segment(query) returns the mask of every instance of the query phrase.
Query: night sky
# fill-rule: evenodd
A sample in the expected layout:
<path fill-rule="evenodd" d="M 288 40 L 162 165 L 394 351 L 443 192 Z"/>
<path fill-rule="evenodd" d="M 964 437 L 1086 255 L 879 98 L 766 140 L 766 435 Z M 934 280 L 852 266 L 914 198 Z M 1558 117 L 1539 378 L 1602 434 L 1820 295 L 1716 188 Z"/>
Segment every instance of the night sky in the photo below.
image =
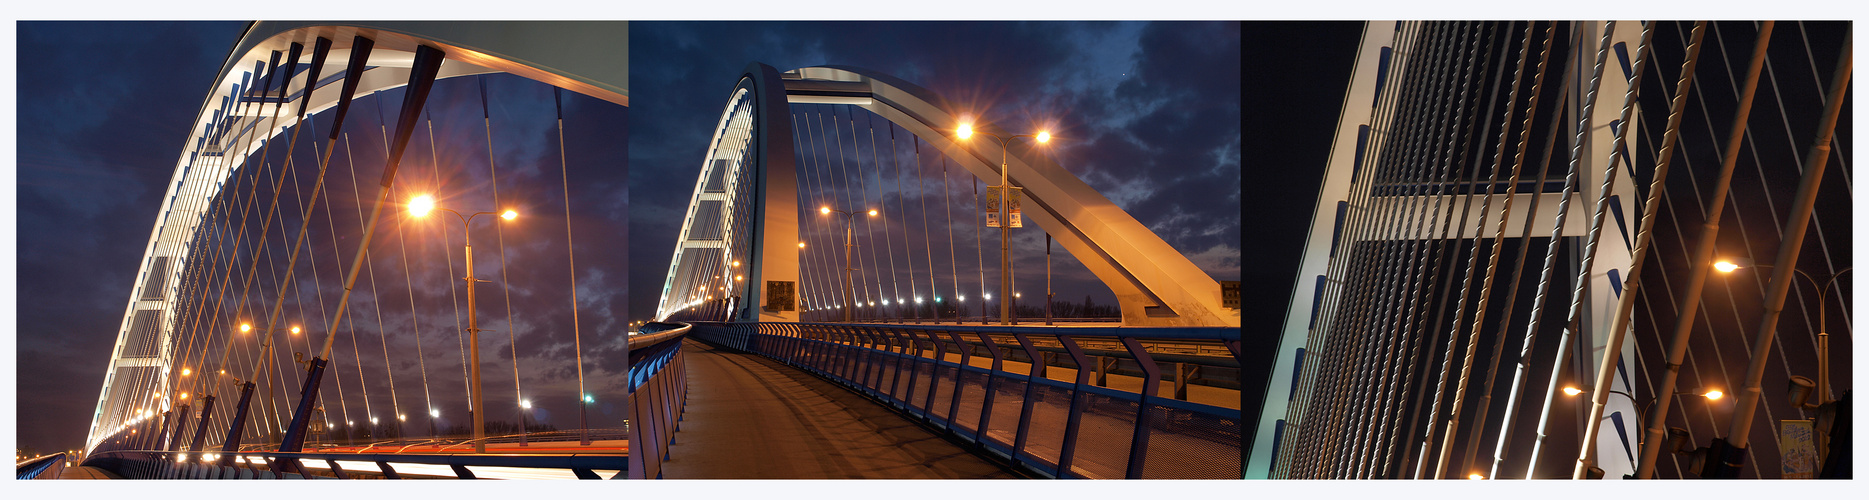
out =
<path fill-rule="evenodd" d="M 47 451 L 81 446 L 115 335 L 168 176 L 214 74 L 246 25 L 243 22 L 19 23 L 19 124 L 19 164 L 19 289 L 32 291 L 18 299 L 18 401 L 33 410 L 18 412 L 19 444 Z M 559 139 L 551 87 L 507 74 L 486 77 L 501 204 L 523 214 L 498 235 L 484 216 L 473 225 L 478 277 L 495 281 L 479 286 L 484 384 L 491 420 L 513 420 L 513 373 L 501 276 L 509 280 L 521 382 L 536 410 L 527 418 L 564 429 L 577 427 L 564 189 L 559 173 Z M 388 211 L 373 240 L 374 290 L 361 278 L 334 350 L 336 377 L 325 378 L 327 413 L 337 422 L 343 410 L 360 423 L 367 413 L 393 420 L 383 356 L 388 349 L 400 410 L 409 416 L 408 434 L 427 434 L 425 399 L 442 412 L 438 426 L 461 425 L 467 415 L 455 308 L 444 253 L 460 274 L 460 227 L 450 214 L 409 222 L 398 242 L 399 211 Z M 597 398 L 589 413 L 591 427 L 621 427 L 624 311 L 627 237 L 627 109 L 565 91 L 564 129 L 586 390 Z M 315 279 L 302 256 L 283 322 L 306 325 L 318 342 L 341 288 L 336 255 L 348 261 L 355 250 L 358 196 L 371 201 L 384 162 L 383 119 L 393 123 L 404 90 L 397 88 L 372 96 L 359 95 L 346 122 L 349 143 L 333 155 L 327 190 L 337 235 L 315 218 L 305 253 L 318 259 Z M 427 125 L 417 127 L 398 177 L 399 190 L 435 192 L 442 206 L 469 213 L 493 209 L 486 137 L 476 77 L 439 80 L 427 104 L 437 150 L 431 154 Z M 297 189 L 309 193 L 328 122 L 328 113 L 312 118 L 317 133 L 303 133 L 294 152 Z M 290 185 L 281 205 L 288 233 L 275 222 L 270 246 L 281 264 L 298 224 Z M 359 353 L 372 404 L 364 411 L 353 349 Z M 277 292 L 262 273 L 252 297 L 270 302 Z M 353 195 L 346 168 L 353 164 L 364 191 Z M 509 269 L 503 273 L 495 253 L 503 237 Z M 284 159 L 284 135 L 269 156 L 275 165 Z M 422 358 L 415 357 L 415 323 L 420 322 Z M 344 404 L 337 403 L 333 380 L 345 386 Z M 450 244 L 440 242 L 439 228 L 448 227 Z M 290 352 L 311 350 L 301 337 Z M 413 272 L 403 277 L 403 257 Z"/>
<path fill-rule="evenodd" d="M 1089 183 L 1219 281 L 1240 277 L 1240 43 L 1238 23 L 896 22 L 632 22 L 632 93 L 636 122 L 632 140 L 632 318 L 648 319 L 655 310 L 671 252 L 709 139 L 740 71 L 751 62 L 762 62 L 782 71 L 817 65 L 843 65 L 868 69 L 916 83 L 1008 129 L 1034 132 L 1027 123 L 1051 123 L 1056 137 L 1048 148 L 1058 164 Z M 1053 248 L 1054 282 L 1059 301 L 1113 303 L 1114 295 L 1060 247 Z M 1043 276 L 1043 234 L 1029 229 L 1015 231 L 1013 252 L 1020 290 L 1033 291 Z M 960 224 L 963 206 L 955 206 L 961 288 L 978 287 L 977 257 L 971 254 L 973 223 Z M 970 181 L 950 165 L 956 201 L 971 203 Z M 931 182 L 941 178 L 930 154 L 922 162 Z M 988 257 L 988 288 L 995 291 L 997 270 Z M 945 251 L 936 248 L 935 262 L 949 268 Z M 949 269 L 940 269 L 941 288 L 950 287 Z M 866 127 L 867 112 L 857 111 L 857 126 Z"/>

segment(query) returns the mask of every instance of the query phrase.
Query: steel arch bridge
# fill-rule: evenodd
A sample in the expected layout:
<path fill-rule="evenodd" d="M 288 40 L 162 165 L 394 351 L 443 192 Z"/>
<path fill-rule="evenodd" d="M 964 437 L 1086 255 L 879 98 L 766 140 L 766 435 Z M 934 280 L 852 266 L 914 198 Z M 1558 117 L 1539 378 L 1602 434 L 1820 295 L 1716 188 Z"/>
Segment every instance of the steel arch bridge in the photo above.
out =
<path fill-rule="evenodd" d="M 1848 226 L 1850 29 L 1847 23 L 1595 21 L 1561 22 L 1374 22 L 1364 25 L 1279 342 L 1274 354 L 1246 473 L 1251 478 L 1541 478 L 1768 477 L 1814 477 L 1835 408 L 1848 404 L 1849 371 L 1833 384 L 1826 343 L 1842 337 L 1825 333 L 1824 312 L 1850 313 L 1824 299 L 1847 288 L 1848 258 L 1832 258 L 1839 212 Z M 1745 268 L 1752 276 L 1711 279 L 1707 274 Z M 1845 180 L 1825 183 L 1826 166 Z"/>
<path fill-rule="evenodd" d="M 805 137 L 814 125 L 793 123 L 789 105 L 845 105 L 862 109 L 888 122 L 891 162 L 897 161 L 893 133 L 898 129 L 979 180 L 997 182 L 1000 172 L 993 159 L 1002 155 L 1001 146 L 985 140 L 964 141 L 954 134 L 966 114 L 929 90 L 886 74 L 845 66 L 807 67 L 784 72 L 753 62 L 738 77 L 709 143 L 668 271 L 655 318 L 793 323 L 811 306 L 809 292 L 836 292 L 801 279 L 801 268 L 812 265 L 802 257 L 799 224 L 808 222 L 800 205 L 801 184 L 813 175 L 798 168 L 805 155 L 816 155 Z M 1116 294 L 1124 326 L 1240 326 L 1240 309 L 1224 307 L 1220 283 L 1100 193 L 1034 149 L 1012 146 L 1005 149 L 1007 175 L 1030 199 L 1026 215 L 1081 262 Z M 882 305 L 908 306 L 908 295 L 881 291 Z M 929 303 L 943 300 L 929 270 Z M 911 290 L 916 308 L 926 307 L 922 293 Z M 1005 137 L 1004 130 L 976 125 L 979 130 Z M 872 167 L 884 162 L 872 143 Z M 858 307 L 877 307 L 875 297 L 867 297 Z M 955 301 L 967 300 L 956 284 Z"/>
<path fill-rule="evenodd" d="M 289 130 L 296 139 L 300 123 L 327 110 L 336 115 L 331 135 L 334 142 L 353 96 L 408 86 L 396 135 L 405 143 L 433 80 L 475 75 L 510 74 L 628 107 L 628 23 L 460 22 L 253 22 L 230 52 L 207 93 L 178 157 L 127 304 L 87 438 L 86 450 L 95 450 L 110 440 L 118 449 L 140 428 L 144 444 L 155 444 L 152 433 L 174 437 L 164 449 L 179 449 L 185 436 L 181 426 L 193 415 L 181 415 L 172 423 L 166 413 L 173 407 L 187 409 L 179 326 L 195 320 L 182 311 L 202 290 L 189 288 L 203 261 L 217 255 L 195 255 L 205 247 L 213 203 L 234 185 L 250 158 L 264 160 L 267 148 Z M 300 401 L 285 439 L 303 441 L 309 401 Z M 280 304 L 260 303 L 249 311 L 259 321 L 275 328 Z M 382 182 L 386 200 L 403 144 L 396 144 Z M 306 367 L 328 361 L 335 328 L 326 334 L 324 354 Z M 207 425 L 205 415 L 193 441 L 198 451 Z M 368 230 L 356 258 L 368 252 Z M 153 427 L 155 414 L 162 413 L 160 429 Z M 328 162 L 334 147 L 321 150 Z M 308 389 L 315 395 L 316 374 Z M 351 282 L 358 274 L 352 261 Z"/>

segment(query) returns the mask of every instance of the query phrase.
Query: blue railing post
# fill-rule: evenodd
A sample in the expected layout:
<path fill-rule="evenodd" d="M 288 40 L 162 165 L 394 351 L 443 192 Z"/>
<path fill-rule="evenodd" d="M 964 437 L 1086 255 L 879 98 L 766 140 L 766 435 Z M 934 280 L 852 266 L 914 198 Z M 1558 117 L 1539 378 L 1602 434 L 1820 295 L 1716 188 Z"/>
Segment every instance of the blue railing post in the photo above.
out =
<path fill-rule="evenodd" d="M 898 348 L 894 365 L 895 369 L 888 395 L 900 406 L 905 406 L 906 400 L 901 397 L 900 390 L 902 383 L 902 365 L 906 362 L 911 361 L 909 357 L 909 343 L 904 337 L 899 329 L 890 329 L 889 333 Z"/>
<path fill-rule="evenodd" d="M 1077 367 L 1071 400 L 1058 463 L 1057 477 L 1068 477 L 1071 473 L 1071 467 L 1075 452 L 1085 401 L 1084 389 L 1088 383 L 1091 372 L 1084 368 L 1092 361 L 1069 335 L 1058 335 L 1057 338 L 1072 358 Z"/>
<path fill-rule="evenodd" d="M 1123 337 L 1122 342 L 1144 372 L 1145 379 L 1140 391 L 1139 404 L 1135 430 L 1132 440 L 1126 475 L 1128 479 L 1140 479 L 1146 459 L 1150 433 L 1151 417 L 1160 379 L 1160 370 L 1138 340 L 1132 337 Z"/>
<path fill-rule="evenodd" d="M 955 345 L 961 360 L 956 367 L 953 388 L 950 401 L 950 407 L 947 416 L 950 430 L 957 426 L 959 404 L 964 391 L 964 375 L 965 369 L 969 364 L 971 349 L 967 348 L 959 332 L 950 331 L 948 333 Z"/>
<path fill-rule="evenodd" d="M 930 387 L 924 399 L 923 408 L 924 416 L 932 413 L 934 401 L 934 396 L 938 391 L 938 386 L 940 381 L 939 372 L 941 363 L 945 362 L 946 344 L 940 341 L 934 331 L 926 331 L 929 341 L 935 348 L 936 352 L 931 367 L 929 381 Z M 950 427 L 952 418 L 950 413 L 947 419 Z"/>
<path fill-rule="evenodd" d="M 977 336 L 982 340 L 982 344 L 986 347 L 993 359 L 990 370 L 987 372 L 981 411 L 976 428 L 975 446 L 985 449 L 987 442 L 987 433 L 994 403 L 998 378 L 995 374 L 1003 369 L 1003 357 L 997 345 L 986 332 L 976 332 Z"/>
<path fill-rule="evenodd" d="M 1012 459 L 1017 462 L 1026 444 L 1033 410 L 1037 381 L 1044 378 L 1045 363 L 1043 357 L 1025 334 L 1017 332 L 1014 336 L 1027 356 L 1031 366 L 1027 378 L 1023 395 L 1021 412 L 1015 432 L 1015 440 L 1012 450 Z"/>

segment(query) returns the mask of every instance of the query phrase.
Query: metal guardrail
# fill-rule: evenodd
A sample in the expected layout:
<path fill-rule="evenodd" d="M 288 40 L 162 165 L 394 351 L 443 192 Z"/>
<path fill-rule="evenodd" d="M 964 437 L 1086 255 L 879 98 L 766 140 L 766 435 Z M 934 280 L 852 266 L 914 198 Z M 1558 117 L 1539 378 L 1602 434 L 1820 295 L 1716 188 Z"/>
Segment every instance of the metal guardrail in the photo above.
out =
<path fill-rule="evenodd" d="M 760 354 L 828 378 L 973 445 L 975 449 L 1043 475 L 1065 478 L 1243 478 L 1244 426 L 1241 411 L 1156 396 L 1163 374 L 1146 343 L 1213 345 L 1231 354 L 1231 366 L 1243 365 L 1240 328 L 1031 327 L 866 324 L 771 323 L 694 323 L 692 337 L 724 347 Z M 1090 342 L 1118 343 L 1142 374 L 1144 390 L 1137 394 L 1092 385 L 1093 361 L 1082 346 Z M 1013 348 L 1029 359 L 1044 359 L 1037 344 L 1043 342 L 1062 347 L 1076 372 L 1073 383 L 1046 378 L 1047 363 L 1028 363 L 1028 373 L 1014 373 L 1004 369 Z M 974 349 L 983 348 L 992 359 L 990 369 L 970 365 Z M 1225 357 L 1206 357 L 1214 365 L 1227 365 Z M 947 360 L 950 354 L 959 354 L 959 362 Z"/>
<path fill-rule="evenodd" d="M 67 453 L 58 453 L 53 455 L 30 460 L 17 465 L 16 480 L 28 480 L 44 478 L 49 479 L 55 479 L 59 477 L 67 459 Z"/>
<path fill-rule="evenodd" d="M 687 386 L 685 374 L 685 361 L 680 348 L 681 342 L 691 331 L 690 325 L 678 323 L 648 323 L 639 329 L 640 334 L 629 336 L 629 423 L 628 428 L 630 447 L 628 474 L 631 479 L 661 478 L 661 465 L 685 409 Z"/>
<path fill-rule="evenodd" d="M 409 474 L 407 470 L 399 472 L 393 464 L 440 465 L 449 467 L 449 472 L 457 479 L 477 479 L 470 466 L 528 469 L 570 470 L 578 479 L 602 479 L 596 470 L 618 470 L 611 479 L 621 479 L 627 464 L 627 457 L 611 454 L 565 454 L 561 455 L 519 454 L 378 454 L 284 452 L 259 451 L 231 453 L 233 466 L 218 466 L 191 453 L 153 450 L 113 450 L 94 454 L 84 465 L 105 469 L 128 479 L 353 479 L 370 478 L 403 479 L 409 476 L 448 477 L 431 474 Z M 340 462 L 373 462 L 376 470 L 345 470 Z M 220 458 L 219 454 L 207 453 L 209 459 Z"/>

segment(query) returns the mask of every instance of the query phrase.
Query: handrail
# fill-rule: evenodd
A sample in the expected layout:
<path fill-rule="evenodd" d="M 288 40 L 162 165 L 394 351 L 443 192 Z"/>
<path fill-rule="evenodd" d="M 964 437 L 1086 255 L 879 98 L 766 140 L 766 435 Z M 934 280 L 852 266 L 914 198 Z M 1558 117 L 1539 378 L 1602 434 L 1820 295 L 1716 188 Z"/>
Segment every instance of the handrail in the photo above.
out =
<path fill-rule="evenodd" d="M 1184 364 L 1236 369 L 1244 365 L 1240 328 L 1156 327 L 1074 327 L 836 323 L 695 323 L 692 337 L 710 344 L 765 356 L 831 380 L 970 445 L 976 453 L 1044 476 L 1090 478 L 1227 478 L 1244 476 L 1243 405 L 1230 408 L 1179 400 L 1190 373 L 1181 373 Z M 1177 398 L 1159 397 L 1167 354 L 1150 351 L 1178 343 L 1211 345 L 1220 356 L 1173 355 Z M 1138 393 L 1103 387 L 1109 358 L 1131 359 L 1142 383 Z M 1075 369 L 1074 381 L 1047 377 L 1045 368 Z M 1048 355 L 1050 345 L 1062 349 L 1069 358 Z M 1115 348 L 1088 354 L 1087 344 Z"/>
<path fill-rule="evenodd" d="M 48 478 L 56 478 L 67 457 L 66 453 L 61 452 L 56 454 L 26 461 L 17 465 L 16 480 L 24 480 L 37 479 L 48 470 L 54 471 Z"/>
<path fill-rule="evenodd" d="M 639 334 L 629 336 L 629 413 L 627 417 L 630 448 L 628 472 L 633 479 L 660 478 L 661 464 L 673 439 L 674 430 L 685 410 L 686 392 L 685 364 L 681 349 L 682 341 L 694 327 L 685 323 L 652 322 L 641 326 Z"/>

